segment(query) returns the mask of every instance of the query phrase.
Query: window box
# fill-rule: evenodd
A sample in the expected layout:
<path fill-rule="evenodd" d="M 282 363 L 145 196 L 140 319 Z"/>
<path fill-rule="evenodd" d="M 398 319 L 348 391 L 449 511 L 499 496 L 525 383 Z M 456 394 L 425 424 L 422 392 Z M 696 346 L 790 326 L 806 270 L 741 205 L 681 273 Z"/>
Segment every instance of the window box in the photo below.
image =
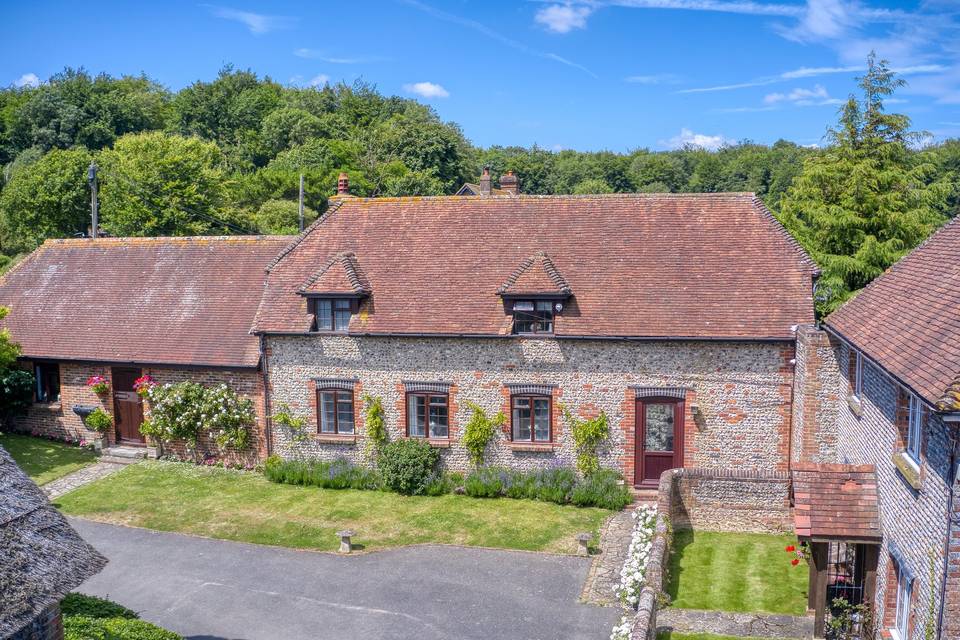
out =
<path fill-rule="evenodd" d="M 331 444 L 352 445 L 356 443 L 356 435 L 352 434 L 340 434 L 322 433 L 315 436 L 315 438 L 318 443 Z"/>
<path fill-rule="evenodd" d="M 862 400 L 855 395 L 851 394 L 847 398 L 847 402 L 850 409 L 853 414 L 858 418 L 862 417 L 863 411 Z"/>
<path fill-rule="evenodd" d="M 922 489 L 922 481 L 920 467 L 910 456 L 906 451 L 893 453 L 892 460 L 900 474 L 912 488 L 918 491 Z"/>
<path fill-rule="evenodd" d="M 555 447 L 553 443 L 541 443 L 519 442 L 508 442 L 508 446 L 510 450 L 520 452 L 553 452 Z"/>

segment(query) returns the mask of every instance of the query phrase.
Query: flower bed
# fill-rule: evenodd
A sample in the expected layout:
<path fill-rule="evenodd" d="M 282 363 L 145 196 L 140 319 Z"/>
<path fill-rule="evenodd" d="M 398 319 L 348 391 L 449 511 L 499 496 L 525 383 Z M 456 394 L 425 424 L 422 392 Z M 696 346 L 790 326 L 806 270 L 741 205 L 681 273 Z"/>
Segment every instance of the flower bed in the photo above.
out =
<path fill-rule="evenodd" d="M 631 610 L 637 607 L 643 586 L 647 566 L 656 529 L 657 517 L 657 507 L 644 505 L 637 508 L 632 515 L 635 521 L 632 535 L 625 562 L 621 572 L 620 582 L 615 588 L 616 597 Z M 610 640 L 629 640 L 633 623 L 633 614 L 631 613 L 622 617 L 611 633 Z"/>

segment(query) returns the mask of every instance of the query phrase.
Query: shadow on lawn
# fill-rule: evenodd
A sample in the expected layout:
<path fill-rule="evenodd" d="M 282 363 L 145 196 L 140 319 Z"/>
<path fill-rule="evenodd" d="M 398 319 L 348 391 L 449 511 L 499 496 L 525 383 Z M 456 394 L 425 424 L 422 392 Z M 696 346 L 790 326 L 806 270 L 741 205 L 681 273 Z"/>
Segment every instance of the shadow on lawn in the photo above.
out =
<path fill-rule="evenodd" d="M 692 530 L 684 530 L 675 531 L 673 537 L 668 560 L 668 583 L 665 590 L 671 601 L 676 599 L 679 591 L 679 587 L 683 571 L 680 565 L 680 561 L 686 548 L 693 544 L 695 540 L 695 532 Z"/>

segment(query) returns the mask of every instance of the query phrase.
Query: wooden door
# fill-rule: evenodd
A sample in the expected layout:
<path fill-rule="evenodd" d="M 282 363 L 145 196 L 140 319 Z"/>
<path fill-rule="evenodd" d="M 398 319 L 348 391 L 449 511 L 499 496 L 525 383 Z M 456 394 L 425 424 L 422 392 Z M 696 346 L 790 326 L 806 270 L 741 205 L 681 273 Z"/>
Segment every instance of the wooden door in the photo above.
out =
<path fill-rule="evenodd" d="M 660 477 L 664 471 L 682 466 L 683 401 L 677 398 L 660 397 L 638 399 L 636 410 L 636 436 L 635 487 L 653 488 L 658 486 Z"/>
<path fill-rule="evenodd" d="M 132 368 L 113 368 L 112 373 L 112 385 L 113 391 L 115 424 L 118 442 L 129 445 L 145 445 L 145 440 L 140 431 L 140 427 L 143 421 L 143 413 L 142 400 L 133 387 L 135 380 L 141 376 L 141 370 Z"/>

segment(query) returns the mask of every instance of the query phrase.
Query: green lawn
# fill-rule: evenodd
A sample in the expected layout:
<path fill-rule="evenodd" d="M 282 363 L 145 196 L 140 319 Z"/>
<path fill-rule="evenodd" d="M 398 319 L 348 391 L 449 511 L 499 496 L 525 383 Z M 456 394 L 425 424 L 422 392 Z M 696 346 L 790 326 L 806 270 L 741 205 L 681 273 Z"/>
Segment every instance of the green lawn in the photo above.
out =
<path fill-rule="evenodd" d="M 745 638 L 736 636 L 717 635 L 708 633 L 687 633 L 672 631 L 661 631 L 657 633 L 657 640 L 745 640 Z M 762 639 L 754 638 L 751 640 L 760 640 Z"/>
<path fill-rule="evenodd" d="M 101 521 L 247 542 L 333 551 L 339 544 L 334 532 L 348 527 L 358 533 L 353 540 L 368 550 L 409 544 L 433 542 L 567 553 L 576 552 L 575 534 L 582 531 L 596 532 L 610 511 L 525 500 L 499 499 L 483 500 L 454 494 L 437 497 L 407 497 L 388 492 L 324 489 L 271 483 L 259 474 L 183 464 L 145 461 L 60 497 L 57 502 L 65 513 Z"/>
<path fill-rule="evenodd" d="M 799 615 L 806 613 L 808 570 L 805 561 L 794 567 L 789 563 L 794 556 L 784 551 L 787 545 L 796 543 L 796 536 L 738 533 L 696 532 L 676 531 L 670 563 L 670 579 L 667 591 L 675 607 L 738 612 L 760 612 Z"/>
<path fill-rule="evenodd" d="M 92 451 L 67 444 L 19 434 L 0 433 L 0 446 L 7 450 L 18 464 L 38 485 L 42 485 L 96 462 L 96 456 Z"/>

